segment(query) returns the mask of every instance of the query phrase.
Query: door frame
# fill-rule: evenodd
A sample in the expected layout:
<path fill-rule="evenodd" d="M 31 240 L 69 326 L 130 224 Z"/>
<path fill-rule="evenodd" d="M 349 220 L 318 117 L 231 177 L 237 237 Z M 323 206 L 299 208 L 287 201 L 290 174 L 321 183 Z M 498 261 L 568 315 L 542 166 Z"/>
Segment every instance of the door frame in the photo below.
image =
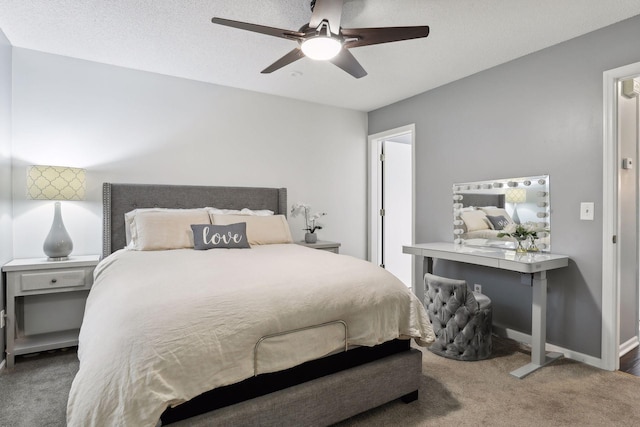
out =
<path fill-rule="evenodd" d="M 368 136 L 368 141 L 367 145 L 369 164 L 369 175 L 367 184 L 368 190 L 368 260 L 375 264 L 379 265 L 379 252 L 378 241 L 379 243 L 380 218 L 379 214 L 381 194 L 378 185 L 380 177 L 379 162 L 380 147 L 383 140 L 390 139 L 407 133 L 411 135 L 411 183 L 412 187 L 411 192 L 411 200 L 412 204 L 411 215 L 411 244 L 415 244 L 415 225 L 416 181 L 416 158 L 415 154 L 416 148 L 415 140 L 416 142 L 415 124 L 410 124 L 374 134 Z M 412 276 L 412 289 L 414 289 L 415 277 L 415 257 L 412 256 Z"/>
<path fill-rule="evenodd" d="M 619 277 L 620 265 L 618 253 L 618 247 L 613 241 L 613 237 L 619 234 L 620 209 L 618 194 L 619 176 L 618 153 L 619 149 L 618 132 L 618 111 L 617 104 L 618 94 L 617 89 L 619 81 L 640 75 L 640 62 L 603 72 L 603 210 L 602 284 L 602 323 L 601 346 L 601 367 L 611 371 L 619 369 L 620 339 L 620 288 Z"/>

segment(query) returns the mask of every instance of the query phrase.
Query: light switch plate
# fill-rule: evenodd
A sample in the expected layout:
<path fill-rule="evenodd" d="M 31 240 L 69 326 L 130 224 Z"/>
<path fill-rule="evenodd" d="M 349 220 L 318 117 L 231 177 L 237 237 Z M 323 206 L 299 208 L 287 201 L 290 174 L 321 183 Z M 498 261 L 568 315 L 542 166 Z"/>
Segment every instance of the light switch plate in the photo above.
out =
<path fill-rule="evenodd" d="M 580 205 L 580 219 L 583 220 L 594 220 L 594 203 L 592 202 L 582 202 Z"/>

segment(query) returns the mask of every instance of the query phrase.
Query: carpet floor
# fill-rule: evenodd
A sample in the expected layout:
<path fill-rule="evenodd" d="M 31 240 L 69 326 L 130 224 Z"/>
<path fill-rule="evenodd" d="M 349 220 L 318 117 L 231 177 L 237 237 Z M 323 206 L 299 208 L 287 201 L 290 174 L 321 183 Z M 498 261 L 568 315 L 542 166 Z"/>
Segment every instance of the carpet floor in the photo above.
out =
<path fill-rule="evenodd" d="M 566 359 L 561 359 L 521 380 L 512 377 L 509 372 L 529 362 L 531 357 L 526 348 L 510 340 L 494 339 L 494 354 L 492 358 L 477 362 L 462 362 L 446 359 L 423 350 L 423 373 L 418 401 L 407 404 L 395 401 L 340 423 L 338 427 L 365 426 L 427 426 L 446 425 L 469 426 L 627 426 L 640 424 L 640 406 L 636 403 L 640 395 L 640 378 L 626 373 L 605 371 Z M 76 352 L 70 350 L 29 358 L 21 358 L 12 371 L 4 370 L 0 373 L 0 427 L 64 426 L 66 402 L 72 379 L 78 367 Z"/>

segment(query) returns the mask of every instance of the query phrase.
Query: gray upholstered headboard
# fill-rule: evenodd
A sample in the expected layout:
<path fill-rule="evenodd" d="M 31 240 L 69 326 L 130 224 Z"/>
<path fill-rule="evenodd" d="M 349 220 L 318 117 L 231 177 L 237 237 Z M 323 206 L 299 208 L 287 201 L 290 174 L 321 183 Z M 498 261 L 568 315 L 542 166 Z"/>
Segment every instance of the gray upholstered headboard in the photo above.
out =
<path fill-rule="evenodd" d="M 238 209 L 247 208 L 256 210 L 263 209 L 273 210 L 275 214 L 287 215 L 287 188 L 232 187 L 208 186 L 134 184 L 103 183 L 103 257 L 107 256 L 113 252 L 125 247 L 126 243 L 124 220 L 124 214 L 134 209 L 159 207 L 164 208 L 185 208 L 214 207 L 224 209 Z"/>
<path fill-rule="evenodd" d="M 501 208 L 505 207 L 505 194 L 492 194 L 470 193 L 457 193 L 462 195 L 463 197 L 462 201 L 463 207 L 476 206 L 493 206 Z"/>

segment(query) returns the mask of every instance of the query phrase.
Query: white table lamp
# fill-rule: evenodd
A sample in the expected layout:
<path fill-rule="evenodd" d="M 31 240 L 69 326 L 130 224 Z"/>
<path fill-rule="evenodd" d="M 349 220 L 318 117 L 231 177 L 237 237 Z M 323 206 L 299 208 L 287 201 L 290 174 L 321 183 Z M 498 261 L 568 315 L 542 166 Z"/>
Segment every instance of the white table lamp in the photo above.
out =
<path fill-rule="evenodd" d="M 526 203 L 526 189 L 522 188 L 508 188 L 505 193 L 505 201 L 514 205 L 513 209 L 512 218 L 515 223 L 520 223 L 517 211 L 517 203 Z"/>
<path fill-rule="evenodd" d="M 27 195 L 28 199 L 47 200 L 56 200 L 53 223 L 51 229 L 44 242 L 43 249 L 50 261 L 66 260 L 73 249 L 73 243 L 64 225 L 61 214 L 61 204 L 59 200 L 84 200 L 86 186 L 84 169 L 67 167 L 51 166 L 29 166 L 27 170 Z"/>

